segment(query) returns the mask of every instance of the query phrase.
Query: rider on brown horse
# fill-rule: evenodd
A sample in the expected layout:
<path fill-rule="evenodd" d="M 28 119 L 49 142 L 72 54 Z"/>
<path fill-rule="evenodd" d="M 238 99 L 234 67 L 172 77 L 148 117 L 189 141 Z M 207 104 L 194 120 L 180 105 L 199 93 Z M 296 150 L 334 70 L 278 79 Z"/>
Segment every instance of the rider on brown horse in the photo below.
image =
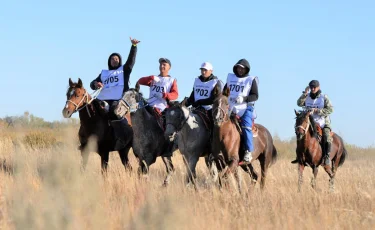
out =
<path fill-rule="evenodd" d="M 169 75 L 169 71 L 171 67 L 171 63 L 169 59 L 165 58 L 159 58 L 159 66 L 160 74 L 157 76 L 152 75 L 150 76 L 140 78 L 137 82 L 141 85 L 149 86 L 150 90 L 148 104 L 147 108 L 149 112 L 151 107 L 153 109 L 162 115 L 164 121 L 163 124 L 165 130 L 165 109 L 169 107 L 168 102 L 172 100 L 176 100 L 178 97 L 178 93 L 177 80 Z M 172 156 L 174 143 L 170 142 L 168 146 L 166 151 L 161 155 L 164 157 L 168 157 Z"/>
<path fill-rule="evenodd" d="M 113 53 L 109 56 L 108 61 L 108 70 L 102 70 L 98 77 L 90 83 L 91 89 L 96 90 L 102 88 L 102 89 L 97 98 L 97 99 L 101 100 L 104 108 L 108 113 L 111 124 L 113 128 L 116 139 L 117 139 L 115 149 L 116 151 L 124 147 L 121 140 L 125 135 L 123 126 L 127 126 L 128 125 L 126 120 L 122 118 L 119 119 L 113 112 L 114 109 L 117 103 L 122 97 L 123 93 L 129 89 L 129 81 L 130 75 L 134 66 L 136 57 L 138 40 L 130 38 L 132 44 L 128 58 L 125 64 L 122 66 L 122 60 L 121 55 L 117 53 Z"/>
<path fill-rule="evenodd" d="M 325 160 L 323 161 L 325 165 L 330 165 L 330 156 L 332 141 L 332 137 L 330 134 L 331 131 L 330 122 L 331 124 L 329 115 L 333 112 L 333 107 L 329 99 L 326 94 L 322 94 L 320 87 L 319 81 L 313 79 L 306 88 L 302 95 L 301 95 L 297 101 L 297 105 L 301 107 L 305 107 L 313 111 L 313 115 L 314 120 L 323 130 L 322 147 L 323 155 Z M 290 162 L 294 164 L 298 162 L 297 159 Z M 310 88 L 310 94 L 308 92 Z"/>
<path fill-rule="evenodd" d="M 253 143 L 253 139 L 252 128 L 254 116 L 254 104 L 258 99 L 258 78 L 255 76 L 249 76 L 250 66 L 249 62 L 245 59 L 241 59 L 234 65 L 233 70 L 234 74 L 228 74 L 227 81 L 224 90 L 228 87 L 230 91 L 229 100 L 230 109 L 238 116 L 241 117 L 241 126 L 243 133 L 245 152 L 243 159 L 243 162 L 250 163 L 252 159 L 252 153 L 254 150 Z"/>

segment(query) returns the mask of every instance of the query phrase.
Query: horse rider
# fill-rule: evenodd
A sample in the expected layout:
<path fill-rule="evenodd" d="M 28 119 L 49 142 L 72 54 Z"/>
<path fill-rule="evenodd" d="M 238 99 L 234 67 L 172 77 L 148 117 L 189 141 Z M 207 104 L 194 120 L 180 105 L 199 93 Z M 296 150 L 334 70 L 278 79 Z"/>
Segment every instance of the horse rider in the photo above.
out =
<path fill-rule="evenodd" d="M 122 97 L 123 93 L 129 90 L 129 80 L 133 67 L 135 63 L 137 51 L 137 45 L 140 41 L 130 38 L 131 44 L 131 48 L 129 53 L 128 58 L 124 65 L 122 65 L 122 56 L 118 53 L 113 53 L 109 56 L 108 61 L 108 70 L 106 69 L 102 70 L 98 77 L 91 82 L 90 85 L 91 89 L 96 90 L 102 88 L 102 89 L 97 97 L 97 99 L 101 100 L 105 109 L 108 113 L 111 125 L 113 127 L 116 140 L 115 150 L 123 149 L 122 138 L 126 138 L 124 131 L 124 126 L 128 126 L 126 119 L 117 117 L 114 112 L 114 109 L 118 102 Z"/>
<path fill-rule="evenodd" d="M 169 59 L 165 58 L 159 58 L 159 70 L 160 72 L 158 76 L 153 75 L 144 77 L 141 77 L 138 81 L 139 85 L 149 86 L 150 88 L 148 103 L 148 107 L 154 109 L 158 113 L 162 115 L 163 119 L 163 127 L 165 130 L 165 109 L 169 107 L 168 103 L 173 100 L 177 100 L 178 94 L 177 80 L 169 75 L 169 72 L 171 68 L 171 63 Z M 171 157 L 173 153 L 173 149 L 174 143 L 169 141 L 166 151 L 160 156 L 165 157 Z"/>
<path fill-rule="evenodd" d="M 220 89 L 222 89 L 223 84 L 213 73 L 213 68 L 212 64 L 208 62 L 203 62 L 200 67 L 201 75 L 196 78 L 194 82 L 193 90 L 190 95 L 186 100 L 185 105 L 187 107 L 191 106 L 194 108 L 202 108 L 205 110 L 210 122 L 210 132 L 212 137 L 213 120 L 212 113 L 212 107 L 215 97 L 213 93 L 213 89 L 215 88 L 216 84 L 220 84 Z"/>
<path fill-rule="evenodd" d="M 254 107 L 255 101 L 257 101 L 259 96 L 258 91 L 258 77 L 249 75 L 250 70 L 250 66 L 249 62 L 245 59 L 240 59 L 233 67 L 233 73 L 229 73 L 227 77 L 226 85 L 224 87 L 224 91 L 228 86 L 230 91 L 229 100 L 229 107 L 231 111 L 241 118 L 240 124 L 242 129 L 243 137 L 244 141 L 243 141 L 245 152 L 243 159 L 243 163 L 250 163 L 252 159 L 252 152 L 254 151 L 253 140 L 252 128 L 254 116 Z"/>
<path fill-rule="evenodd" d="M 331 123 L 329 115 L 333 112 L 333 107 L 327 95 L 322 93 L 320 89 L 320 84 L 318 80 L 312 80 L 302 93 L 302 94 L 297 101 L 297 105 L 301 107 L 305 107 L 311 109 L 313 118 L 316 123 L 323 129 L 322 146 L 323 157 L 324 157 L 323 163 L 326 165 L 330 165 L 330 154 L 332 142 L 332 136 L 330 135 L 331 129 Z M 298 162 L 297 158 L 290 163 L 294 163 L 293 164 Z"/>

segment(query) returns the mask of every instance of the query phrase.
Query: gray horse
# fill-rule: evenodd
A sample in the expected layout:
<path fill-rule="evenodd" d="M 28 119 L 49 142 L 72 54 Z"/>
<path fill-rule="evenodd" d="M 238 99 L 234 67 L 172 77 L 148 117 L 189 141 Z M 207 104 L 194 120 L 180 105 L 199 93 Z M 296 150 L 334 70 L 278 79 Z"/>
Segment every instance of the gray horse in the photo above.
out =
<path fill-rule="evenodd" d="M 192 183 L 196 189 L 195 178 L 196 180 L 196 165 L 200 157 L 205 157 L 206 165 L 210 168 L 213 178 L 217 177 L 216 165 L 210 163 L 208 159 L 208 155 L 210 151 L 210 130 L 205 127 L 205 123 L 199 115 L 194 113 L 184 106 L 184 101 L 180 104 L 174 105 L 166 110 L 166 129 L 164 133 L 166 139 L 170 141 L 177 141 L 179 150 L 183 156 L 185 164 L 187 168 L 187 183 Z"/>
<path fill-rule="evenodd" d="M 134 154 L 139 160 L 140 167 L 138 172 L 144 175 L 148 174 L 149 166 L 155 162 L 157 157 L 161 155 L 165 151 L 168 146 L 168 143 L 164 137 L 164 131 L 159 125 L 154 115 L 149 112 L 147 108 L 147 103 L 139 91 L 139 84 L 136 84 L 135 89 L 131 89 L 124 94 L 122 99 L 119 102 L 115 109 L 115 115 L 121 116 L 129 112 L 131 118 L 132 126 L 134 133 L 132 146 Z M 172 172 L 175 170 L 171 160 L 171 157 L 161 157 L 166 167 L 167 172 L 167 176 L 164 181 L 164 185 L 168 185 Z"/>

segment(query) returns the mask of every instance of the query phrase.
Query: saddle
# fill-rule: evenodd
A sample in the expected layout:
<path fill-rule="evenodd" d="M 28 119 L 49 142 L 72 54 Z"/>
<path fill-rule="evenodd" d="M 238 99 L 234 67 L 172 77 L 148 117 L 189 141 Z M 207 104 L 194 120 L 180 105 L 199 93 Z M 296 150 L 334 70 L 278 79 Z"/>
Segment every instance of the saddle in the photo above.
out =
<path fill-rule="evenodd" d="M 202 119 L 207 130 L 210 130 L 211 124 L 212 126 L 211 121 L 207 112 L 207 110 L 202 107 L 198 107 L 194 109 L 191 111 L 195 114 L 196 114 Z"/>
<path fill-rule="evenodd" d="M 240 123 L 241 123 L 241 119 L 238 115 L 234 114 L 231 114 L 230 118 L 231 120 L 235 125 L 237 129 L 241 136 L 242 136 L 242 129 Z M 258 129 L 255 124 L 254 120 L 253 119 L 252 125 L 252 129 L 253 137 L 257 137 L 258 133 Z"/>
<path fill-rule="evenodd" d="M 154 116 L 155 120 L 156 120 L 160 128 L 164 131 L 165 131 L 164 118 L 162 113 L 159 109 L 154 107 L 146 106 L 146 110 L 153 116 Z"/>
<path fill-rule="evenodd" d="M 323 131 L 321 127 L 317 124 L 316 123 L 317 137 L 317 138 L 320 144 L 322 144 Z M 334 132 L 330 131 L 330 136 L 332 137 L 334 134 Z"/>

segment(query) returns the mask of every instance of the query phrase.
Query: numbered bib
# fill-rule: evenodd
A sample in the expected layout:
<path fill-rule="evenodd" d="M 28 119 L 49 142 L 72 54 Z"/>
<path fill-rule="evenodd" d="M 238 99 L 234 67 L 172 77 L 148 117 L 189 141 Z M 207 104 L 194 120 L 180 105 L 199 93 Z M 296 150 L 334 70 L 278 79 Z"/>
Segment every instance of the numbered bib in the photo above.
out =
<path fill-rule="evenodd" d="M 117 100 L 121 99 L 123 91 L 124 86 L 123 67 L 124 66 L 122 66 L 115 70 L 102 70 L 101 75 L 101 81 L 103 85 L 103 88 L 97 98 L 101 100 Z"/>
<path fill-rule="evenodd" d="M 236 102 L 236 98 L 239 96 L 244 96 L 242 97 L 248 96 L 251 90 L 253 80 L 257 77 L 253 76 L 249 76 L 241 78 L 239 78 L 234 74 L 228 74 L 227 81 L 227 86 L 230 90 L 229 101 L 230 110 L 235 113 L 241 117 L 244 113 L 247 107 L 247 102 L 243 101 L 245 102 L 238 104 Z"/>
<path fill-rule="evenodd" d="M 194 84 L 194 95 L 195 101 L 202 100 L 200 99 L 205 99 L 209 98 L 213 89 L 217 83 L 218 81 L 218 79 L 213 79 L 209 81 L 205 82 L 203 82 L 198 78 L 196 78 Z M 207 110 L 211 109 L 212 107 L 212 105 L 204 105 L 203 107 Z"/>
<path fill-rule="evenodd" d="M 163 93 L 169 93 L 172 86 L 173 82 L 175 79 L 170 77 L 166 77 L 154 76 L 155 79 L 159 79 L 158 83 L 154 81 L 150 88 L 149 98 L 148 102 L 150 106 L 155 107 L 162 111 L 167 107 L 167 103 L 165 99 L 161 98 Z"/>

